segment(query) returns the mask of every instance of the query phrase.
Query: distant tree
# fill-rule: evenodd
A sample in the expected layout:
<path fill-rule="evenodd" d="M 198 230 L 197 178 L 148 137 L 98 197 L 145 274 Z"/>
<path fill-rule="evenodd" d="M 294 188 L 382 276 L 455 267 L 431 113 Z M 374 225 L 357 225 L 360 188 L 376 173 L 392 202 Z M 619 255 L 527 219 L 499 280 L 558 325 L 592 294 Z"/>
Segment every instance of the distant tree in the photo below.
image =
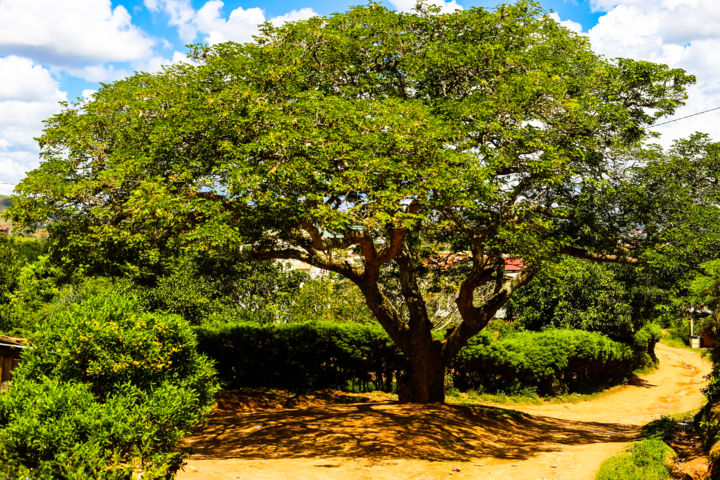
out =
<path fill-rule="evenodd" d="M 610 335 L 615 340 L 627 341 L 632 338 L 634 329 L 629 292 L 625 285 L 618 281 L 614 271 L 606 265 L 579 259 L 568 258 L 539 272 L 527 286 L 515 294 L 509 301 L 507 316 L 527 330 L 541 330 L 548 327 L 597 331 Z"/>
<path fill-rule="evenodd" d="M 565 29 L 532 2 L 522 1 L 490 11 L 477 8 L 442 15 L 427 6 L 412 14 L 390 11 L 378 4 L 352 8 L 348 12 L 279 26 L 265 24 L 253 43 L 193 47 L 190 63 L 172 66 L 157 74 L 142 73 L 102 87 L 90 101 L 71 105 L 49 120 L 41 140 L 43 163 L 18 185 L 10 215 L 25 225 L 51 217 L 56 257 L 70 265 L 97 262 L 127 266 L 149 276 L 164 254 L 181 248 L 228 258 L 294 259 L 340 274 L 356 285 L 373 315 L 407 357 L 407 373 L 401 381 L 400 401 L 431 402 L 444 400 L 443 372 L 453 357 L 542 266 L 561 255 L 629 264 L 665 234 L 667 226 L 654 220 L 648 199 L 640 198 L 647 211 L 629 205 L 638 200 L 637 171 L 629 167 L 628 158 L 643 158 L 636 148 L 656 119 L 674 112 L 685 98 L 685 86 L 695 80 L 683 71 L 656 64 L 625 59 L 609 61 L 593 53 L 587 39 Z M 462 322 L 442 340 L 433 337 L 425 300 L 423 279 L 430 271 L 456 281 L 456 303 Z M 504 275 L 504 257 L 521 257 L 525 268 L 512 279 Z M 386 296 L 387 283 L 397 284 L 403 308 Z"/>

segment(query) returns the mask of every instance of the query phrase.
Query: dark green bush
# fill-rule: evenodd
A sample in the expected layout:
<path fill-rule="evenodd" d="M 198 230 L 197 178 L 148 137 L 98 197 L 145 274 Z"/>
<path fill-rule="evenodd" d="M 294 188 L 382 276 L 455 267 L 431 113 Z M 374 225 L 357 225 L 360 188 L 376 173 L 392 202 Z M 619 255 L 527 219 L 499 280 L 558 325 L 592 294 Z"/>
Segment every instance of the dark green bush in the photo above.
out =
<path fill-rule="evenodd" d="M 631 375 L 635 365 L 633 351 L 628 345 L 613 341 L 598 333 L 575 330 L 548 330 L 541 332 L 520 332 L 494 341 L 487 335 L 481 335 L 470 345 L 461 350 L 453 365 L 454 387 L 463 390 L 503 391 L 508 392 L 529 387 L 535 388 L 539 394 L 556 394 L 569 392 L 590 391 L 604 385 L 619 382 Z"/>
<path fill-rule="evenodd" d="M 648 323 L 634 333 L 633 337 L 632 346 L 635 358 L 635 367 L 640 368 L 657 363 L 657 358 L 654 352 L 655 345 L 660 339 L 662 335 L 662 329 L 656 324 L 652 323 Z"/>
<path fill-rule="evenodd" d="M 111 292 L 106 292 L 69 306 L 49 319 L 31 349 L 24 354 L 7 393 L 0 395 L 0 473 L 12 477 L 65 479 L 86 478 L 129 479 L 132 473 L 143 472 L 143 478 L 161 478 L 178 468 L 183 456 L 176 451 L 177 442 L 208 410 L 214 394 L 213 372 L 208 360 L 197 352 L 195 339 L 189 326 L 179 316 L 144 312 L 134 298 Z"/>
<path fill-rule="evenodd" d="M 200 351 L 215 361 L 220 379 L 228 387 L 271 387 L 295 389 L 348 388 L 391 390 L 393 381 L 402 364 L 402 357 L 380 325 L 370 324 L 364 325 L 323 322 L 262 325 L 255 323 L 244 323 L 205 325 L 196 328 Z"/>
<path fill-rule="evenodd" d="M 343 324 L 319 322 L 275 325 L 260 325 L 253 323 L 225 324 L 196 327 L 200 351 L 215 360 L 220 378 L 227 387 L 273 387 L 299 390 L 325 388 L 391 389 L 393 381 L 404 366 L 402 356 L 379 325 L 370 324 Z M 631 375 L 636 363 L 632 348 L 597 333 L 565 330 L 549 330 L 542 332 L 521 332 L 494 340 L 491 332 L 483 332 L 472 340 L 473 344 L 463 349 L 449 370 L 455 388 L 489 391 L 510 391 L 529 388 L 543 394 L 582 391 L 621 381 Z"/>

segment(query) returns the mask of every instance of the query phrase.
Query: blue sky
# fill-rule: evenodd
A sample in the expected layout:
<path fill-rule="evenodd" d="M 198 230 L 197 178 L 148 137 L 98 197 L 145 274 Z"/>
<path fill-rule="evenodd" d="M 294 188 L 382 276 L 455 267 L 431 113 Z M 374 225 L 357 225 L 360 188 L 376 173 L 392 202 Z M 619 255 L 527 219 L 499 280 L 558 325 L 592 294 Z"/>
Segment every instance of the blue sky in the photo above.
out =
<path fill-rule="evenodd" d="M 341 11 L 358 2 L 345 0 L 294 0 L 290 1 L 214 0 L 0 0 L 0 194 L 9 193 L 25 173 L 38 165 L 38 148 L 34 139 L 42 132 L 42 120 L 59 111 L 58 102 L 88 96 L 103 82 L 111 82 L 137 71 L 156 71 L 164 64 L 183 61 L 186 44 L 200 42 L 249 41 L 259 22 L 268 21 L 278 23 Z M 580 34 L 588 36 L 595 50 L 609 58 L 622 57 L 650 60 L 684 68 L 698 76 L 698 84 L 691 89 L 688 104 L 677 116 L 720 106 L 720 62 L 716 61 L 720 46 L 720 2 L 714 0 L 540 0 L 543 7 L 554 12 L 554 18 Z M 720 139 L 720 111 L 657 128 L 660 144 L 667 145 L 675 138 L 686 136 L 698 129 Z M 500 2 L 492 0 L 429 0 L 447 10 L 478 7 L 493 8 Z M 407 10 L 415 5 L 416 0 L 383 0 L 390 9 Z"/>

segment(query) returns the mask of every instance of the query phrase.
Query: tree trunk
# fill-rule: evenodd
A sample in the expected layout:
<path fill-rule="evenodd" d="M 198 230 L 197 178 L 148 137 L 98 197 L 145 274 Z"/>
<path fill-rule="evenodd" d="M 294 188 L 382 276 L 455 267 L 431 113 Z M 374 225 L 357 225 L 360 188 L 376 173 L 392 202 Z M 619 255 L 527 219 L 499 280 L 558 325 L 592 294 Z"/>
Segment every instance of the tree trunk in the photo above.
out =
<path fill-rule="evenodd" d="M 442 361 L 438 342 L 428 343 L 428 348 L 416 349 L 406 360 L 406 367 L 405 371 L 399 380 L 398 395 L 400 403 L 428 403 L 443 402 L 445 391 L 444 387 L 445 367 Z"/>

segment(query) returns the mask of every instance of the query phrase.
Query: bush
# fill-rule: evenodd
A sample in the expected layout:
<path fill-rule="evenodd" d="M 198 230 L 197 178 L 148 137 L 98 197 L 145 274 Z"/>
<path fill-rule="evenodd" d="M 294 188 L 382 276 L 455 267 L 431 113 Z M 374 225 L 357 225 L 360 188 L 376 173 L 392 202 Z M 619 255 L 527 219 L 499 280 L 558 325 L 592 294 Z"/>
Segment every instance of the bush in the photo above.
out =
<path fill-rule="evenodd" d="M 635 365 L 633 351 L 629 346 L 611 340 L 599 333 L 573 330 L 548 330 L 541 332 L 521 332 L 493 341 L 488 334 L 477 336 L 473 343 L 461 350 L 452 367 L 455 387 L 465 391 L 470 389 L 486 391 L 511 393 L 531 387 L 541 394 L 555 394 L 593 390 L 597 387 L 619 382 L 631 375 Z"/>
<path fill-rule="evenodd" d="M 380 326 L 373 324 L 342 324 L 319 322 L 273 325 L 260 325 L 253 323 L 219 324 L 196 327 L 200 351 L 215 360 L 220 378 L 227 387 L 271 387 L 298 390 L 325 388 L 379 389 L 389 391 L 403 366 L 403 357 Z M 632 347 L 616 342 L 598 333 L 564 330 L 549 330 L 542 332 L 520 332 L 495 340 L 492 332 L 483 332 L 472 339 L 473 344 L 463 349 L 449 370 L 454 388 L 511 392 L 530 389 L 546 394 L 591 390 L 622 380 L 631 375 L 636 363 Z"/>
<path fill-rule="evenodd" d="M 595 478 L 597 480 L 666 480 L 670 478 L 670 472 L 669 465 L 671 460 L 675 455 L 672 449 L 659 438 L 643 440 L 632 444 L 626 453 L 612 457 L 603 462 Z"/>
<path fill-rule="evenodd" d="M 15 371 L 9 392 L 0 396 L 0 473 L 10 476 L 59 479 L 102 478 L 112 479 L 129 478 L 133 472 L 143 472 L 143 478 L 162 478 L 179 467 L 183 455 L 175 451 L 177 442 L 208 410 L 215 392 L 212 369 L 207 359 L 197 353 L 195 339 L 189 326 L 177 315 L 145 313 L 134 298 L 107 292 L 70 305 L 49 319 L 34 344 L 23 356 L 21 364 Z"/>
<path fill-rule="evenodd" d="M 298 390 L 326 388 L 350 388 L 364 390 L 371 389 L 390 390 L 402 364 L 402 355 L 379 325 L 340 324 L 327 322 L 264 325 L 247 323 L 205 325 L 196 328 L 199 350 L 215 361 L 221 381 L 228 387 L 272 387 Z"/>
<path fill-rule="evenodd" d="M 656 324 L 652 323 L 648 323 L 633 334 L 633 339 L 632 346 L 635 356 L 635 367 L 640 368 L 655 364 L 657 360 L 654 350 L 656 344 L 662 336 L 662 329 Z"/>

